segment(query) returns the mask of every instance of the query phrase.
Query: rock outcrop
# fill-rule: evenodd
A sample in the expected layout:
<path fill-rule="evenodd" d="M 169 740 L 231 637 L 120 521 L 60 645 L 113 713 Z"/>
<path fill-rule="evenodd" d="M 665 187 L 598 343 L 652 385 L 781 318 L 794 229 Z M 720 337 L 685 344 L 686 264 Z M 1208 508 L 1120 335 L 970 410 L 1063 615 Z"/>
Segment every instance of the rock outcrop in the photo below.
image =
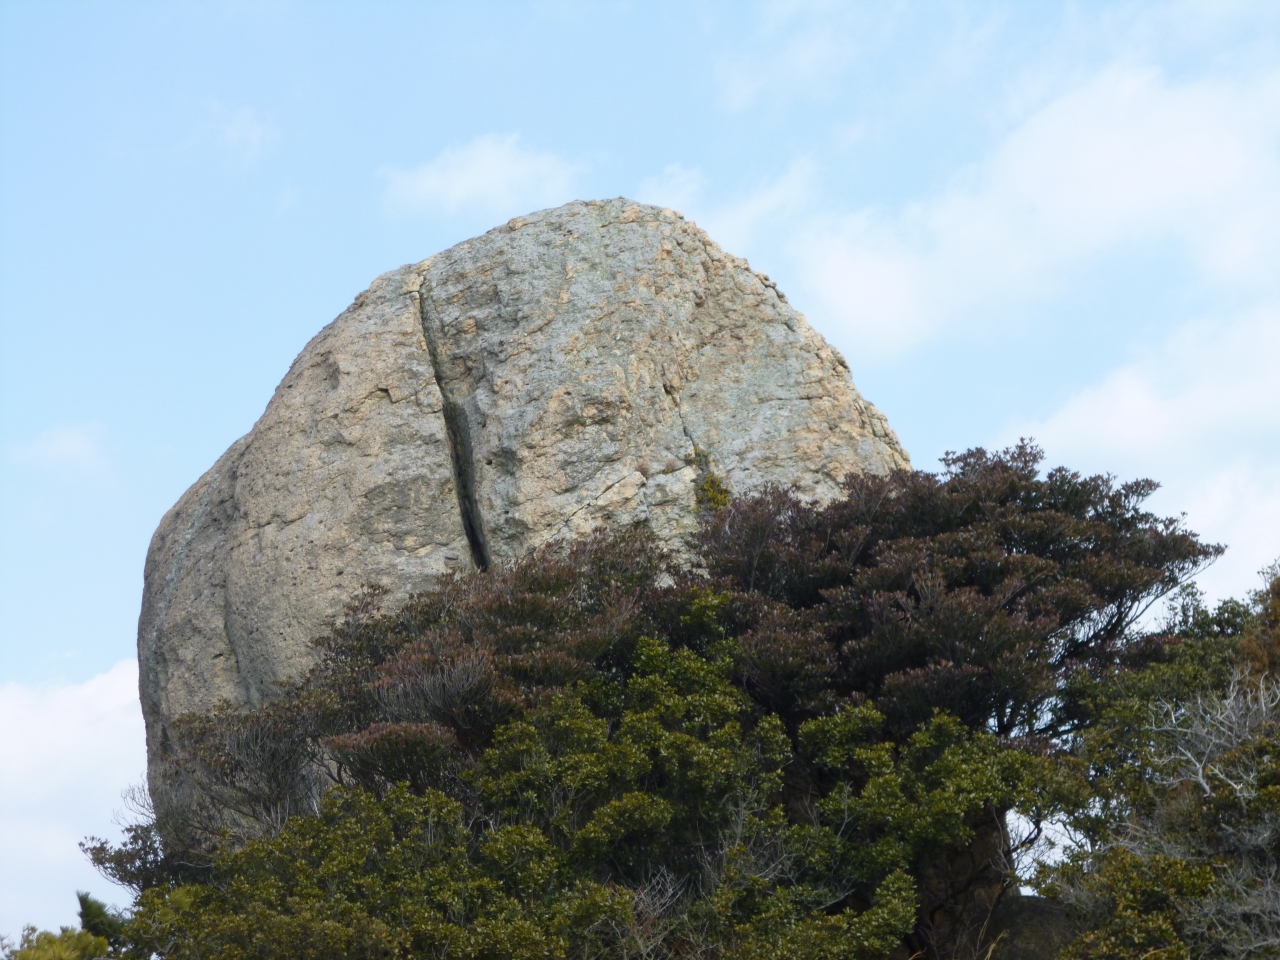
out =
<path fill-rule="evenodd" d="M 428 259 L 383 275 L 301 351 L 252 431 L 233 445 L 164 517 L 149 547 L 139 631 L 140 687 L 153 770 L 175 715 L 210 709 L 220 699 L 255 705 L 313 661 L 312 640 L 326 633 L 360 584 L 377 581 L 398 597 L 429 585 L 445 571 L 479 568 L 519 556 L 553 538 L 574 536 L 604 523 L 646 522 L 674 550 L 696 528 L 696 487 L 710 470 L 738 493 L 772 482 L 794 486 L 804 498 L 831 498 L 848 471 L 888 472 L 909 462 L 884 417 L 855 391 L 847 366 L 766 277 L 726 252 L 678 213 L 620 200 L 569 205 L 523 217 Z"/>

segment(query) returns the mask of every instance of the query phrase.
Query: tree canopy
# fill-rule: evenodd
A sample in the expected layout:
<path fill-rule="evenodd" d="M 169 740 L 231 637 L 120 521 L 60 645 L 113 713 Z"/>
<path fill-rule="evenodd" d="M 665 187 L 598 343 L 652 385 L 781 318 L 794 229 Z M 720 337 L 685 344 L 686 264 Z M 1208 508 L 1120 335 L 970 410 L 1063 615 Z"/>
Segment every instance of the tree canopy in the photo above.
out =
<path fill-rule="evenodd" d="M 995 455 L 979 450 L 944 459 L 943 471 L 849 477 L 844 498 L 811 505 L 778 488 L 739 498 L 707 497 L 701 532 L 684 557 L 666 557 L 643 528 L 604 531 L 574 544 L 552 544 L 514 566 L 453 578 L 389 610 L 378 587 L 364 588 L 322 648 L 318 667 L 259 710 L 184 718 L 152 821 L 135 826 L 125 846 L 88 845 L 98 866 L 139 893 L 122 952 L 171 957 L 830 957 L 981 957 L 999 938 L 999 910 L 1028 878 L 1020 866 L 1050 820 L 1090 834 L 1096 854 L 1040 879 L 1046 891 L 1098 925 L 1118 922 L 1101 888 L 1124 868 L 1111 831 L 1138 791 L 1158 781 L 1152 753 L 1139 744 L 1152 683 L 1174 696 L 1224 688 L 1242 659 L 1272 656 L 1247 604 L 1210 613 L 1184 594 L 1187 623 L 1153 631 L 1147 613 L 1221 553 L 1173 520 L 1143 510 L 1154 484 L 1040 469 L 1041 453 L 1027 443 Z M 1178 891 L 1185 898 L 1213 880 L 1190 855 Z M 1079 956 L 1124 956 L 1078 941 Z"/>

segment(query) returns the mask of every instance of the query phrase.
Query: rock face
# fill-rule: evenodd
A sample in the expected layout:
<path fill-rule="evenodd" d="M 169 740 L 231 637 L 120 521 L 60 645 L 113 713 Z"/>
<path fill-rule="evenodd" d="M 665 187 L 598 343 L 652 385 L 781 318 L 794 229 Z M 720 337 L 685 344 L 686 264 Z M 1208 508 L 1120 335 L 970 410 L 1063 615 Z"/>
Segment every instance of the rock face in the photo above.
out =
<path fill-rule="evenodd" d="M 575 536 L 604 523 L 646 522 L 674 550 L 696 528 L 696 487 L 710 469 L 736 493 L 772 482 L 793 486 L 806 498 L 830 499 L 848 471 L 884 472 L 909 463 L 883 416 L 855 391 L 847 366 L 773 285 L 676 213 L 621 200 L 573 204 L 523 217 L 428 259 L 382 275 L 302 350 L 251 432 L 232 446 L 164 517 L 150 544 L 139 628 L 140 687 L 153 773 L 174 716 L 207 710 L 221 699 L 253 705 L 270 696 L 275 681 L 297 675 L 313 661 L 312 641 L 327 632 L 356 588 L 371 581 L 388 587 L 394 599 L 429 585 L 445 571 L 475 569 L 521 556 L 551 538 Z"/>

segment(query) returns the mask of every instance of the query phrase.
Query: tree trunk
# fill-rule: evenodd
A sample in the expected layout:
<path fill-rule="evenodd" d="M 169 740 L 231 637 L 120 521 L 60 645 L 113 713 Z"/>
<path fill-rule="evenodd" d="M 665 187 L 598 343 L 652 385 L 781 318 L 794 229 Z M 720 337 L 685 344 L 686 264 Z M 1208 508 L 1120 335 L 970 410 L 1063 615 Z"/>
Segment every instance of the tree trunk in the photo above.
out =
<path fill-rule="evenodd" d="M 921 865 L 919 876 L 920 909 L 916 929 L 909 939 L 912 949 L 929 960 L 973 960 L 986 957 L 993 934 L 991 920 L 994 910 L 1003 898 L 1020 894 L 1013 872 L 1009 838 L 1004 815 L 993 811 L 990 820 L 975 826 L 975 835 L 969 844 L 953 846 L 942 855 Z"/>

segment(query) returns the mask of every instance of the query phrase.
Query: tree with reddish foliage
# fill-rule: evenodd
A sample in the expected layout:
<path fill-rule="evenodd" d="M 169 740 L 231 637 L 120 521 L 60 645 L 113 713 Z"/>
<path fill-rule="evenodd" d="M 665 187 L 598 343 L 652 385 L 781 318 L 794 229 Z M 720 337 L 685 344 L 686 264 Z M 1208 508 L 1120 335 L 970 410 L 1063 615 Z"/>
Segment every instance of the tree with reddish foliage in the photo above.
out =
<path fill-rule="evenodd" d="M 702 534 L 703 555 L 709 572 L 745 594 L 759 593 L 788 608 L 784 626 L 770 624 L 768 641 L 751 640 L 742 681 L 772 709 L 799 719 L 827 698 L 869 700 L 885 713 L 898 736 L 913 730 L 938 710 L 948 711 L 971 728 L 991 731 L 1004 738 L 1049 742 L 1073 728 L 1071 704 L 1062 696 L 1074 671 L 1103 672 L 1136 640 L 1141 615 L 1220 554 L 1222 548 L 1203 544 L 1175 518 L 1157 518 L 1140 507 L 1157 486 L 1148 480 L 1118 485 L 1105 476 L 1083 477 L 1061 467 L 1039 477 L 1040 450 L 1024 444 L 996 456 L 979 450 L 945 458 L 942 475 L 920 472 L 849 478 L 847 497 L 815 510 L 779 489 L 739 500 L 710 519 Z M 795 691 L 782 692 L 781 677 L 794 677 Z"/>
<path fill-rule="evenodd" d="M 1143 614 L 1218 556 L 1223 548 L 1204 544 L 1176 518 L 1158 518 L 1141 507 L 1157 486 L 1148 480 L 1117 484 L 1107 476 L 1086 477 L 1059 467 L 1040 477 L 1041 451 L 1025 443 L 995 456 L 978 449 L 944 459 L 944 472 L 850 477 L 846 497 L 817 510 L 776 489 L 737 501 L 711 518 L 702 531 L 702 551 L 708 570 L 744 595 L 763 594 L 780 607 L 739 640 L 740 680 L 745 690 L 794 730 L 807 719 L 846 704 L 871 703 L 885 718 L 885 736 L 900 744 L 941 711 L 973 730 L 991 732 L 1013 748 L 1043 753 L 1059 752 L 1082 721 L 1072 682 L 1077 675 L 1100 676 L 1141 646 Z M 965 850 L 949 850 L 930 863 L 917 864 L 922 896 L 921 922 L 912 945 L 935 955 L 970 939 L 1011 883 L 1007 810 L 994 809 Z M 823 793 L 822 776 L 798 762 L 789 782 L 796 791 Z"/>

